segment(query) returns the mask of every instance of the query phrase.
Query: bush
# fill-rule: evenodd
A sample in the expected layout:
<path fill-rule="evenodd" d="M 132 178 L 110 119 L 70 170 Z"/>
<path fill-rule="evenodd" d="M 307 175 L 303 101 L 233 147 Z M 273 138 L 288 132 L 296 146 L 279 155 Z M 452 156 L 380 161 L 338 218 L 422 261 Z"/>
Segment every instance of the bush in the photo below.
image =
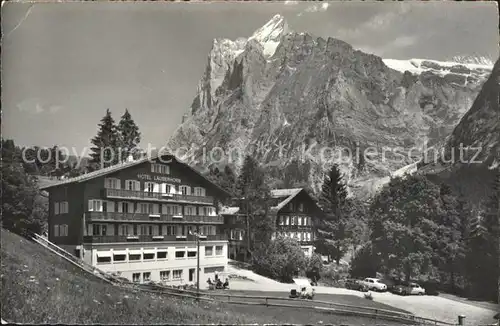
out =
<path fill-rule="evenodd" d="M 321 273 L 323 270 L 323 264 L 322 260 L 321 255 L 317 254 L 318 253 L 313 253 L 313 255 L 308 258 L 307 261 L 305 273 L 307 278 L 311 279 L 312 282 L 315 283 L 321 278 Z"/>
<path fill-rule="evenodd" d="M 276 239 L 271 241 L 269 246 L 261 246 L 252 254 L 252 267 L 255 272 L 261 275 L 286 283 L 293 283 L 293 278 L 298 272 L 306 267 L 307 262 L 305 254 L 299 244 L 293 239 L 279 237 Z"/>

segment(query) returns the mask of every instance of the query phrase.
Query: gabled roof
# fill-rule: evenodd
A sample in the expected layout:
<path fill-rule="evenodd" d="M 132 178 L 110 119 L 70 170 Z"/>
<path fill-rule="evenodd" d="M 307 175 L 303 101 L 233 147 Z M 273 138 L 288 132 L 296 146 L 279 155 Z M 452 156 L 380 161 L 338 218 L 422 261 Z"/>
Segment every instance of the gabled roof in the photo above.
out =
<path fill-rule="evenodd" d="M 284 207 L 300 193 L 305 189 L 303 188 L 294 188 L 290 189 L 277 189 L 271 190 L 271 198 L 281 199 L 276 206 L 271 207 L 270 212 L 272 213 L 276 213 Z M 220 212 L 221 215 L 235 215 L 239 212 L 240 208 L 234 206 L 232 207 L 223 207 Z"/>
<path fill-rule="evenodd" d="M 178 163 L 185 166 L 211 184 L 220 191 L 228 196 L 232 196 L 232 194 L 218 186 L 218 185 L 209 180 L 195 169 L 189 165 L 178 160 L 174 155 L 166 153 L 167 154 L 160 154 L 156 153 L 152 155 L 144 157 L 135 161 L 118 163 L 118 164 L 85 174 L 75 177 L 63 180 L 46 186 L 40 187 L 40 190 L 47 190 L 47 189 L 75 183 L 79 183 L 83 182 L 100 177 L 129 168 L 135 166 L 148 162 L 153 161 L 161 157 L 170 156 Z"/>

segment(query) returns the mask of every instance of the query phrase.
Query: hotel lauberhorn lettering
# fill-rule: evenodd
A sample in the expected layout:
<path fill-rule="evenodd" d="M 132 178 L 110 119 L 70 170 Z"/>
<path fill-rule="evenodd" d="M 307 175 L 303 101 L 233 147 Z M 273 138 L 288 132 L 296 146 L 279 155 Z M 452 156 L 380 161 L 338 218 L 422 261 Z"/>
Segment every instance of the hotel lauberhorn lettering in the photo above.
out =
<path fill-rule="evenodd" d="M 177 178 L 168 177 L 162 176 L 153 176 L 146 174 L 138 174 L 137 177 L 140 180 L 157 181 L 164 182 L 181 183 L 181 179 Z"/>

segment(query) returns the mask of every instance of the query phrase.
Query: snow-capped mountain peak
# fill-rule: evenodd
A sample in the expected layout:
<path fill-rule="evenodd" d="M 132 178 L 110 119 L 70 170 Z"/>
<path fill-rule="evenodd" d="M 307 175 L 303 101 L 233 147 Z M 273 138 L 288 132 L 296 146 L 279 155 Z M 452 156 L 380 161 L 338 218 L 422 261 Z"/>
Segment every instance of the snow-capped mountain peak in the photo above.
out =
<path fill-rule="evenodd" d="M 277 14 L 269 21 L 263 26 L 254 32 L 252 36 L 247 40 L 254 40 L 261 44 L 263 48 L 263 54 L 267 57 L 271 57 L 275 53 L 276 49 L 280 42 L 283 35 L 287 34 L 289 31 L 288 25 L 283 16 Z"/>

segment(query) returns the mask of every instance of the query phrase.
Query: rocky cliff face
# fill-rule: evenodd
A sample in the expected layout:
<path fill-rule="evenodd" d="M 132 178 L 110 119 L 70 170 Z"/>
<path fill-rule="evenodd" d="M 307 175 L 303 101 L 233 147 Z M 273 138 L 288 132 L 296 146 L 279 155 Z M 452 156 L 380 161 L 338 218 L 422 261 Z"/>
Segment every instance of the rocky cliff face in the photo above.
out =
<path fill-rule="evenodd" d="M 216 39 L 209 54 L 206 70 L 199 83 L 189 116 L 175 132 L 169 142 L 170 149 L 190 148 L 190 162 L 205 168 L 214 162 L 202 153 L 209 153 L 214 147 L 220 147 L 226 154 L 221 164 L 231 164 L 238 167 L 242 160 L 236 161 L 228 153 L 252 153 L 263 163 L 269 165 L 269 171 L 279 179 L 293 165 L 314 189 L 318 189 L 324 171 L 334 162 L 342 158 L 341 165 L 349 181 L 350 189 L 356 192 L 368 193 L 380 184 L 380 179 L 420 158 L 422 145 L 434 145 L 449 134 L 472 104 L 490 70 L 487 66 L 444 63 L 427 60 L 386 60 L 357 50 L 347 43 L 333 38 L 323 39 L 304 33 L 292 32 L 282 17 L 277 15 L 247 39 L 241 38 L 236 40 Z M 357 159 L 356 151 L 361 153 L 370 146 L 369 155 L 366 161 Z M 217 150 L 214 158 L 218 159 L 221 150 Z"/>
<path fill-rule="evenodd" d="M 491 74 L 479 93 L 472 106 L 462 118 L 451 134 L 436 146 L 437 150 L 426 156 L 427 160 L 421 163 L 419 171 L 438 181 L 445 181 L 455 186 L 457 190 L 462 192 L 475 202 L 479 203 L 492 193 L 492 184 L 496 172 L 500 167 L 500 58 L 494 66 Z M 435 152 L 439 154 L 436 161 Z"/>

